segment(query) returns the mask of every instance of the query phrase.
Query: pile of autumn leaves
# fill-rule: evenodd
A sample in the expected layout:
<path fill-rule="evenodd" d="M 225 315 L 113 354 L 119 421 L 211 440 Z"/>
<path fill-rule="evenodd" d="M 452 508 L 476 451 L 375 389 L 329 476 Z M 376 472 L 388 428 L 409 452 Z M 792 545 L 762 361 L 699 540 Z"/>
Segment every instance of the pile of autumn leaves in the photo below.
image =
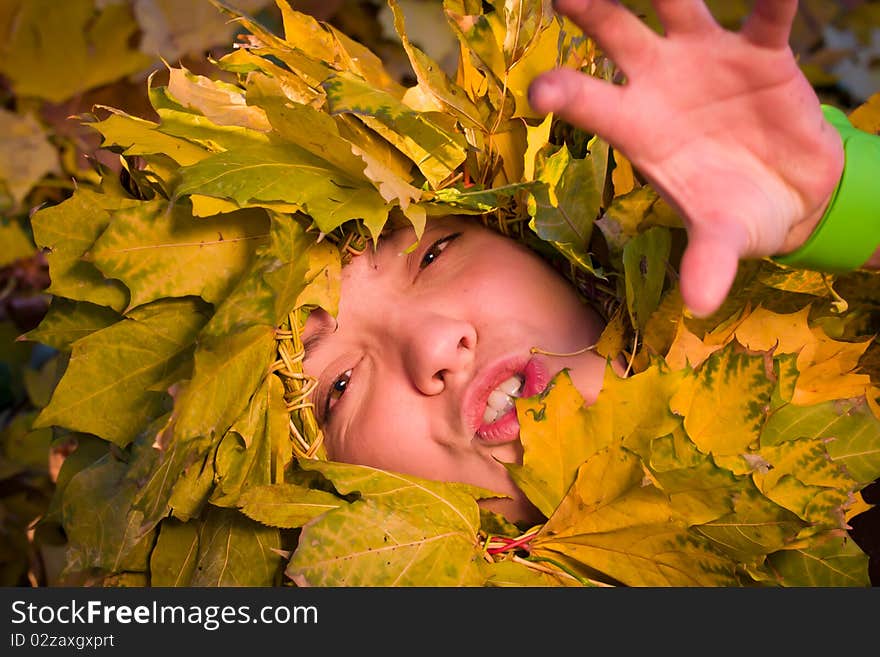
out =
<path fill-rule="evenodd" d="M 526 553 L 487 557 L 481 539 L 492 532 L 514 538 L 521 532 L 485 511 L 481 523 L 473 498 L 481 493 L 468 487 L 437 484 L 356 467 L 324 463 L 306 465 L 328 477 L 340 493 L 359 496 L 308 523 L 286 571 L 299 583 L 315 585 L 578 585 L 600 583 L 639 586 L 868 585 L 866 557 L 846 534 L 847 519 L 867 509 L 857 492 L 878 475 L 878 409 L 869 375 L 854 372 L 872 340 L 837 341 L 810 323 L 810 305 L 797 312 L 784 313 L 748 308 L 701 339 L 690 331 L 686 317 L 678 316 L 669 349 L 635 374 L 622 379 L 609 368 L 599 400 L 588 408 L 564 372 L 559 375 L 544 394 L 516 402 L 525 450 L 524 464 L 507 466 L 518 484 L 550 519 L 531 536 Z M 669 308 L 658 313 L 670 321 Z"/>
<path fill-rule="evenodd" d="M 27 336 L 64 353 L 64 373 L 35 423 L 79 446 L 64 462 L 47 522 L 62 525 L 67 539 L 67 581 L 144 585 L 582 585 L 596 582 L 631 585 L 865 585 L 867 558 L 846 535 L 847 520 L 866 508 L 857 492 L 880 475 L 880 422 L 871 370 L 877 280 L 866 273 L 839 280 L 759 262 L 744 268 L 726 307 L 707 322 L 687 317 L 665 267 L 681 230 L 651 189 L 640 185 L 623 158 L 612 159 L 607 145 L 570 134 L 564 143 L 551 142 L 551 121 L 531 115 L 524 94 L 532 74 L 558 64 L 594 62 L 590 43 L 541 3 L 488 3 L 446 0 L 444 7 L 462 45 L 463 63 L 454 82 L 406 39 L 402 13 L 391 3 L 419 84 L 405 90 L 385 74 L 378 59 L 350 39 L 281 3 L 286 40 L 239 16 L 251 34 L 217 66 L 239 82 L 212 80 L 172 67 L 168 84 L 148 91 L 161 121 L 155 124 L 112 109 L 91 124 L 124 159 L 129 177 L 124 189 L 113 175 L 32 217 L 35 240 L 48 251 L 53 302 L 44 322 Z M 492 536 L 518 537 L 525 530 L 476 505 L 489 491 L 317 459 L 293 459 L 291 397 L 277 370 L 277 333 L 300 324 L 312 308 L 337 309 L 340 254 L 328 236 L 357 216 L 363 229 L 376 236 L 391 212 L 407 218 L 419 231 L 432 215 L 451 212 L 524 214 L 532 230 L 576 267 L 615 285 L 622 305 L 600 340 L 599 353 L 631 360 L 632 376 L 620 379 L 610 369 L 598 401 L 587 409 L 563 372 L 541 396 L 516 402 L 525 450 L 524 464 L 508 466 L 514 479 L 548 518 L 523 549 L 491 555 L 485 547 Z M 591 243 L 602 239 L 608 255 L 601 263 L 591 256 Z M 606 178 L 612 177 L 614 196 L 606 199 Z"/>

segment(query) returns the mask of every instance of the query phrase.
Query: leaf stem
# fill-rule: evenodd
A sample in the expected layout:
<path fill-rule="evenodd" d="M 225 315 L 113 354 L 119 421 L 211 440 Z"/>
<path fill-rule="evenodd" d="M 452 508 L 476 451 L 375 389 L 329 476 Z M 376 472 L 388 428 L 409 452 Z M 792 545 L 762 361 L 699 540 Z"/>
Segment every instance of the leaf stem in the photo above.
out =
<path fill-rule="evenodd" d="M 511 551 L 526 545 L 532 540 L 539 531 L 541 527 L 536 527 L 514 539 L 501 536 L 489 536 L 486 541 L 485 546 L 486 552 L 491 555 L 499 554 L 499 553 Z"/>
<path fill-rule="evenodd" d="M 564 575 L 580 583 L 585 586 L 594 587 L 612 587 L 613 585 L 602 582 L 577 575 L 571 569 L 552 559 L 544 557 L 537 557 L 531 556 L 527 558 L 522 558 L 514 556 L 513 560 L 521 562 L 528 567 L 557 576 Z M 556 567 L 558 571 L 546 567 L 538 566 L 539 561 L 549 563 Z"/>
<path fill-rule="evenodd" d="M 832 285 L 833 278 L 829 276 L 828 274 L 822 273 L 822 280 L 834 300 L 832 303 L 832 310 L 837 314 L 841 314 L 847 311 L 848 307 L 848 302 L 844 299 L 833 289 Z M 832 278 L 832 281 L 829 281 L 829 278 Z"/>
<path fill-rule="evenodd" d="M 593 344 L 573 352 L 563 353 L 552 352 L 544 350 L 538 347 L 534 347 L 530 348 L 530 353 L 535 354 L 540 354 L 553 357 L 568 357 L 580 355 L 593 350 L 597 347 L 597 344 Z"/>
<path fill-rule="evenodd" d="M 624 373 L 623 378 L 627 378 L 629 375 L 632 369 L 637 350 L 639 335 L 638 329 L 636 329 L 634 334 L 633 343 L 633 348 L 629 360 L 627 367 Z"/>

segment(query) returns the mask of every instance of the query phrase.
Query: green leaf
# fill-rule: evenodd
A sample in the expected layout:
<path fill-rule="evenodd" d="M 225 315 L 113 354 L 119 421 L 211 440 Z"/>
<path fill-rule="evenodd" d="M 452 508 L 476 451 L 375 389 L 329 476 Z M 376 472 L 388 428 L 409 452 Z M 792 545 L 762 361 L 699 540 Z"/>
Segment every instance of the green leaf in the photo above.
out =
<path fill-rule="evenodd" d="M 271 291 L 274 302 L 273 324 L 280 324 L 290 311 L 305 302 L 302 295 L 307 295 L 309 302 L 331 309 L 338 305 L 338 277 L 342 271 L 339 251 L 327 244 L 315 244 L 311 237 L 307 235 L 300 224 L 285 217 L 273 217 L 270 245 L 260 254 L 269 263 L 262 276 Z"/>
<path fill-rule="evenodd" d="M 703 526 L 733 512 L 735 501 L 753 489 L 751 482 L 743 478 L 737 478 L 732 472 L 716 466 L 711 457 L 701 454 L 679 426 L 671 434 L 651 440 L 650 455 L 645 464 L 650 470 L 653 481 L 669 496 L 671 505 L 690 524 Z"/>
<path fill-rule="evenodd" d="M 388 210 L 384 200 L 370 183 L 356 181 L 329 163 L 292 144 L 286 145 L 255 147 L 214 155 L 194 165 L 180 169 L 180 183 L 174 192 L 177 197 L 193 194 L 232 199 L 241 206 L 258 201 L 280 201 L 302 205 L 323 232 L 329 232 L 348 220 L 359 218 L 368 221 L 381 223 Z"/>
<path fill-rule="evenodd" d="M 194 164 L 210 155 L 210 151 L 188 140 L 163 133 L 156 123 L 132 116 L 113 108 L 100 106 L 112 113 L 104 120 L 91 122 L 86 124 L 103 135 L 102 147 L 118 146 L 123 149 L 122 153 L 126 155 L 164 154 L 183 166 Z"/>
<path fill-rule="evenodd" d="M 283 481 L 285 468 L 290 464 L 292 450 L 290 442 L 289 417 L 284 396 L 284 387 L 279 377 L 271 376 L 266 378 L 251 399 L 248 406 L 219 444 L 213 463 L 216 488 L 209 501 L 216 506 L 237 506 L 241 495 L 251 488 Z"/>
<path fill-rule="evenodd" d="M 295 10 L 287 3 L 278 3 L 281 11 L 286 41 L 316 60 L 332 63 L 334 69 L 352 71 L 371 84 L 399 97 L 403 95 L 403 88 L 391 77 L 380 58 L 356 40 L 341 32 L 328 22 L 318 21 L 312 16 Z"/>
<path fill-rule="evenodd" d="M 70 198 L 57 205 L 42 209 L 35 213 L 31 220 L 35 241 L 38 247 L 48 250 L 47 257 L 51 282 L 47 292 L 54 295 L 110 307 L 120 312 L 128 305 L 128 292 L 121 282 L 105 278 L 94 265 L 83 260 L 83 256 L 110 223 L 110 211 L 125 208 L 136 207 L 140 202 L 130 199 L 102 194 L 81 186 Z"/>
<path fill-rule="evenodd" d="M 465 91 L 447 77 L 442 67 L 411 42 L 406 31 L 404 13 L 397 2 L 388 2 L 393 14 L 394 28 L 406 52 L 417 78 L 420 91 L 434 98 L 443 110 L 451 113 L 467 128 L 479 128 L 487 132 L 485 125 L 488 116 L 488 108 L 484 103 L 480 108 L 470 99 Z"/>
<path fill-rule="evenodd" d="M 210 444 L 204 448 L 194 449 L 192 444 L 171 441 L 169 446 L 169 436 L 173 431 L 173 423 L 169 424 L 170 413 L 159 418 L 145 431 L 145 435 L 155 438 L 155 443 L 162 446 L 154 451 L 153 458 L 143 462 L 143 473 L 139 475 L 141 484 L 139 489 L 132 502 L 132 508 L 143 512 L 145 525 L 156 525 L 171 513 L 170 501 L 174 488 L 184 473 L 186 468 L 205 455 L 210 448 Z"/>
<path fill-rule="evenodd" d="M 560 586 L 580 586 L 579 582 L 561 573 L 556 575 L 540 571 L 530 567 L 526 563 L 510 561 L 502 561 L 486 564 L 486 571 L 488 575 L 484 586 L 501 587 L 523 587 L 528 586 L 537 587 Z"/>
<path fill-rule="evenodd" d="M 809 406 L 799 406 L 786 403 L 771 413 L 762 429 L 760 438 L 762 446 L 772 446 L 803 437 L 828 441 L 826 446 L 831 459 L 844 465 L 849 473 L 857 480 L 866 484 L 874 480 L 880 470 L 880 423 L 863 399 L 855 399 L 826 402 Z"/>
<path fill-rule="evenodd" d="M 279 483 L 249 488 L 241 497 L 239 503 L 242 512 L 250 518 L 265 525 L 282 528 L 293 528 L 300 527 L 310 520 L 325 513 L 348 504 L 334 494 L 323 491 L 308 489 L 296 485 Z"/>
<path fill-rule="evenodd" d="M 465 501 L 423 496 L 394 495 L 394 505 L 386 505 L 373 498 L 355 502 L 317 517 L 303 527 L 299 544 L 286 569 L 286 573 L 298 586 L 457 586 L 480 585 L 485 580 L 481 570 L 482 558 L 476 535 L 476 526 L 464 523 L 448 526 L 427 520 L 421 514 L 422 510 L 435 511 L 437 505 L 460 504 Z"/>
<path fill-rule="evenodd" d="M 128 467 L 108 454 L 97 462 L 77 473 L 66 486 L 61 511 L 64 527 L 68 542 L 67 571 L 80 571 L 94 567 L 109 572 L 146 570 L 153 538 L 152 533 L 144 533 L 141 528 L 143 514 L 131 508 L 131 502 L 137 487 L 137 482 L 127 477 Z"/>
<path fill-rule="evenodd" d="M 268 374 L 270 365 L 274 359 L 275 347 L 274 328 L 264 326 L 253 326 L 236 334 L 225 336 L 207 336 L 200 340 L 195 356 L 194 376 L 185 386 L 175 402 L 175 413 L 174 440 L 179 441 L 202 438 L 211 442 L 213 438 L 223 436 L 247 405 L 248 401 Z M 233 380 L 235 385 L 228 385 Z"/>
<path fill-rule="evenodd" d="M 300 459 L 300 466 L 308 470 L 322 472 L 343 495 L 359 493 L 358 501 L 320 515 L 303 527 L 298 547 L 287 566 L 286 574 L 299 585 L 391 586 L 434 585 L 480 585 L 484 579 L 481 570 L 482 555 L 477 538 L 480 520 L 475 498 L 492 494 L 468 485 L 442 483 L 357 465 Z"/>
<path fill-rule="evenodd" d="M 23 370 L 23 380 L 29 401 L 35 408 L 43 408 L 49 403 L 51 396 L 58 382 L 64 373 L 68 364 L 68 354 L 56 353 L 47 358 L 38 368 L 28 367 Z"/>
<path fill-rule="evenodd" d="M 298 222 L 287 216 L 271 213 L 270 242 L 258 250 L 257 257 L 228 296 L 220 305 L 205 331 L 206 335 L 226 335 L 254 325 L 280 325 L 296 305 L 307 303 L 320 305 L 329 311 L 337 307 L 339 291 L 338 275 L 341 265 L 338 249 L 322 243 L 315 244 Z"/>
<path fill-rule="evenodd" d="M 239 126 L 228 126 L 216 124 L 203 115 L 186 111 L 167 96 L 164 87 L 150 90 L 154 105 L 158 105 L 156 112 L 160 118 L 159 130 L 165 134 L 191 141 L 214 153 L 242 148 L 261 147 L 271 143 L 271 137 L 266 133 Z M 199 158 L 198 162 L 205 158 Z"/>
<path fill-rule="evenodd" d="M 761 564 L 769 553 L 788 547 L 807 524 L 793 513 L 769 500 L 751 485 L 742 485 L 732 498 L 733 507 L 730 513 L 694 527 L 694 531 L 709 540 L 741 563 L 754 564 Z"/>
<path fill-rule="evenodd" d="M 267 326 L 276 325 L 276 300 L 263 276 L 271 268 L 273 261 L 259 255 L 253 262 L 249 270 L 245 272 L 235 287 L 222 302 L 204 330 L 204 335 L 224 336 L 256 325 Z M 289 268 L 298 270 L 288 272 L 289 276 L 296 277 L 305 267 L 301 259 L 294 263 L 290 263 Z"/>
<path fill-rule="evenodd" d="M 26 340 L 43 343 L 61 351 L 69 351 L 73 343 L 95 332 L 108 327 L 122 319 L 121 315 L 110 308 L 82 301 L 75 301 L 58 296 L 52 298 L 48 311 L 38 326 L 25 335 Z"/>
<path fill-rule="evenodd" d="M 169 80 L 166 90 L 167 94 L 187 110 L 198 112 L 217 125 L 228 126 L 237 126 L 260 132 L 269 132 L 272 128 L 263 109 L 246 103 L 243 90 L 229 83 L 194 74 L 182 66 L 169 69 Z"/>
<path fill-rule="evenodd" d="M 824 297 L 829 295 L 830 281 L 826 279 L 827 275 L 820 272 L 786 267 L 771 262 L 767 264 L 768 268 L 759 273 L 758 278 L 763 284 L 776 289 L 796 293 Z"/>
<path fill-rule="evenodd" d="M 61 523 L 61 507 L 66 487 L 75 475 L 108 454 L 110 446 L 106 441 L 90 435 L 68 433 L 65 438 L 67 444 L 74 447 L 72 452 L 65 457 L 57 476 L 54 493 L 49 507 L 43 520 L 46 523 Z"/>
<path fill-rule="evenodd" d="M 452 186 L 434 192 L 433 199 L 438 202 L 445 204 L 457 210 L 482 213 L 493 211 L 507 205 L 514 196 L 521 191 L 529 191 L 533 192 L 540 187 L 532 183 L 519 183 L 484 189 L 462 189 Z"/>
<path fill-rule="evenodd" d="M 849 537 L 831 537 L 827 541 L 804 548 L 780 550 L 768 556 L 768 564 L 779 576 L 783 585 L 794 586 L 833 587 L 867 587 L 871 585 L 867 575 L 868 558 Z"/>
<path fill-rule="evenodd" d="M 465 141 L 461 134 L 442 127 L 442 116 L 414 111 L 388 93 L 370 86 L 353 75 L 341 72 L 332 76 L 322 84 L 327 94 L 329 111 L 333 114 L 350 113 L 359 116 L 369 126 L 380 133 L 413 161 L 433 188 L 440 187 L 443 180 L 450 176 L 465 159 Z"/>
<path fill-rule="evenodd" d="M 671 208 L 662 200 L 654 189 L 648 186 L 639 187 L 628 193 L 615 197 L 609 206 L 595 223 L 601 232 L 614 260 L 622 265 L 623 250 L 627 243 L 636 236 L 652 227 L 663 226 L 674 228 L 683 228 L 681 221 Z"/>
<path fill-rule="evenodd" d="M 478 510 L 468 503 L 468 498 L 493 497 L 493 493 L 484 489 L 466 484 L 439 482 L 399 473 L 390 472 L 368 466 L 329 461 L 302 459 L 298 461 L 303 470 L 319 472 L 332 482 L 335 489 L 344 495 L 356 493 L 367 498 L 375 498 L 393 504 L 392 493 L 399 492 L 410 494 L 411 499 L 423 499 L 432 502 L 425 510 L 428 518 L 444 524 L 479 523 Z"/>
<path fill-rule="evenodd" d="M 852 503 L 852 494 L 857 488 L 857 483 L 841 465 L 831 460 L 823 442 L 811 439 L 799 439 L 768 447 L 762 447 L 760 451 L 761 464 L 752 475 L 756 485 L 767 498 L 796 514 L 814 527 L 845 529 L 844 510 Z"/>
<path fill-rule="evenodd" d="M 275 551 L 281 548 L 278 529 L 266 527 L 250 520 L 236 511 L 211 507 L 199 529 L 198 553 L 194 571 L 189 586 L 195 587 L 242 586 L 273 586 L 281 564 L 281 558 Z"/>
<path fill-rule="evenodd" d="M 158 587 L 189 586 L 195 571 L 199 544 L 199 534 L 197 522 L 181 522 L 170 517 L 161 523 L 156 544 L 150 555 L 150 586 Z"/>
<path fill-rule="evenodd" d="M 661 227 L 654 227 L 639 235 L 627 243 L 623 251 L 623 258 L 627 305 L 633 325 L 644 329 L 651 315 L 659 306 L 666 276 L 668 260 L 671 247 L 671 238 L 668 230 Z"/>
<path fill-rule="evenodd" d="M 113 221 L 91 248 L 88 257 L 107 277 L 122 280 L 131 292 L 130 307 L 134 307 L 165 297 L 199 296 L 213 305 L 223 299 L 253 258 L 257 246 L 268 237 L 268 220 L 264 212 L 257 210 L 245 210 L 209 218 L 193 218 L 189 204 L 170 205 L 165 201 L 154 201 L 113 213 Z"/>
<path fill-rule="evenodd" d="M 285 94 L 279 82 L 273 78 L 255 75 L 250 78 L 248 84 L 248 101 L 257 105 L 265 111 L 275 134 L 331 164 L 349 176 L 357 180 L 363 177 L 364 161 L 352 154 L 352 144 L 341 136 L 336 120 L 324 112 L 305 104 L 291 102 Z"/>
<path fill-rule="evenodd" d="M 206 320 L 205 309 L 193 299 L 159 301 L 137 309 L 120 322 L 91 334 L 75 343 L 67 370 L 53 395 L 51 402 L 40 414 L 33 427 L 59 426 L 100 436 L 121 446 L 127 445 L 144 426 L 164 412 L 167 401 L 167 393 L 150 391 L 151 386 L 183 359 L 189 358 L 195 336 Z"/>
<path fill-rule="evenodd" d="M 567 146 L 563 146 L 536 167 L 536 180 L 546 183 L 544 187 L 536 189 L 529 201 L 530 227 L 545 241 L 570 245 L 581 252 L 587 252 L 594 221 L 601 206 L 605 179 L 603 172 L 607 166 L 607 146 L 593 141 L 594 152 L 583 159 L 573 159 Z"/>
<path fill-rule="evenodd" d="M 208 450 L 204 450 L 204 454 L 194 449 L 190 458 L 182 473 L 173 484 L 167 503 L 173 517 L 186 522 L 198 517 L 201 513 L 214 488 L 215 472 L 214 446 L 218 441 L 214 440 Z"/>

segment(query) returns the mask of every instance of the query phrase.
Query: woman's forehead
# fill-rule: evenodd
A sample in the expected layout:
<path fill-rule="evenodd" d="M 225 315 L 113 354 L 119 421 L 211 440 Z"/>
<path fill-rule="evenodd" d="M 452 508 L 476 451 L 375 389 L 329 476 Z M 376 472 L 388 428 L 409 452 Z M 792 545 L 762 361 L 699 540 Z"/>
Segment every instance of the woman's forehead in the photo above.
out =
<path fill-rule="evenodd" d="M 377 243 L 375 248 L 369 247 L 361 254 L 355 256 L 343 267 L 341 283 L 348 281 L 341 292 L 349 285 L 352 279 L 360 279 L 361 283 L 368 280 L 378 280 L 384 273 L 396 270 L 391 261 L 398 257 L 410 255 L 411 248 L 429 239 L 434 239 L 437 234 L 452 230 L 473 230 L 480 231 L 489 230 L 482 225 L 478 218 L 465 216 L 447 215 L 431 219 L 428 223 L 421 238 L 417 243 L 416 233 L 413 225 L 398 225 L 382 234 Z M 310 359 L 322 344 L 326 344 L 327 340 L 338 328 L 338 320 L 325 310 L 318 307 L 310 313 L 305 324 L 302 335 L 306 361 Z"/>
<path fill-rule="evenodd" d="M 420 238 L 417 238 L 416 231 L 411 223 L 402 223 L 398 220 L 393 227 L 387 227 L 374 244 L 370 245 L 361 253 L 345 260 L 343 267 L 343 279 L 351 276 L 353 270 L 358 270 L 365 265 L 372 270 L 380 269 L 383 264 L 390 258 L 406 255 L 415 249 L 427 239 L 442 231 L 470 229 L 475 230 L 487 230 L 478 219 L 464 216 L 447 215 L 431 219 L 427 224 Z M 356 263 L 356 267 L 351 266 Z"/>
<path fill-rule="evenodd" d="M 377 242 L 376 251 L 384 249 L 393 250 L 403 250 L 416 243 L 417 239 L 415 229 L 411 223 L 396 223 L 388 232 L 383 234 Z M 446 215 L 429 220 L 420 239 L 439 230 L 444 230 L 450 228 L 468 228 L 483 229 L 482 225 L 478 219 L 455 215 Z"/>

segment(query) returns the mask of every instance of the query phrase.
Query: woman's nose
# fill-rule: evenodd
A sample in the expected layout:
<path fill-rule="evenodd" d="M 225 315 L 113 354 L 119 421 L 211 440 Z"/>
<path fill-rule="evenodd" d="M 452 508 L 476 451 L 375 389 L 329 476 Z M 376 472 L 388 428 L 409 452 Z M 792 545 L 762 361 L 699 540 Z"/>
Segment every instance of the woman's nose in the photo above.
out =
<path fill-rule="evenodd" d="M 439 394 L 449 385 L 452 379 L 462 374 L 469 375 L 473 364 L 477 337 L 475 328 L 469 322 L 430 313 L 409 325 L 408 349 L 403 355 L 413 383 L 423 394 L 430 395 Z"/>

